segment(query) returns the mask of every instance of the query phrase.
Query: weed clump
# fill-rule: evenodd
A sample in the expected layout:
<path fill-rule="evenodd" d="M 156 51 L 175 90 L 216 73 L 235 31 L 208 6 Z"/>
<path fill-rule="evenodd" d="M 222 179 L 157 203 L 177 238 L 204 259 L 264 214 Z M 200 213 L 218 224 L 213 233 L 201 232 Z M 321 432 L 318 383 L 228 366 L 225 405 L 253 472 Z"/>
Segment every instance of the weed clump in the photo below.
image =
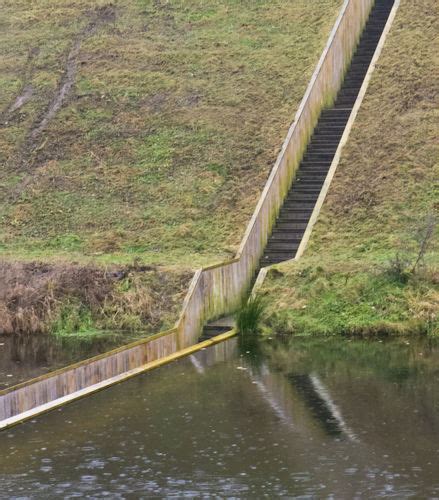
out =
<path fill-rule="evenodd" d="M 266 307 L 266 303 L 263 297 L 259 295 L 249 297 L 251 298 L 245 301 L 237 313 L 236 318 L 236 324 L 240 333 L 244 335 L 258 333 L 262 317 Z"/>
<path fill-rule="evenodd" d="M 410 273 L 409 269 L 411 261 L 408 257 L 404 256 L 403 257 L 398 251 L 387 263 L 385 267 L 384 272 L 392 281 L 398 282 L 402 284 L 406 284 L 410 277 Z"/>

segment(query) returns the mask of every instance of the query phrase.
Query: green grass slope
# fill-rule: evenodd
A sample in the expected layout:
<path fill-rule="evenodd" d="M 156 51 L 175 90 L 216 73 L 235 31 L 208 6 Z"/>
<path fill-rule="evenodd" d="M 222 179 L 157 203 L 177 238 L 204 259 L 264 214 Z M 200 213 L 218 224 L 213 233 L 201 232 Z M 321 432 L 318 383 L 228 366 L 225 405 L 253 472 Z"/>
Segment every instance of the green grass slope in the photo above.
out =
<path fill-rule="evenodd" d="M 0 71 L 0 256 L 11 259 L 52 259 L 129 263 L 135 256 L 146 263 L 198 266 L 230 257 L 236 248 L 342 3 L 338 0 L 253 1 L 217 0 L 213 2 L 148 0 L 113 1 L 1 0 Z"/>
<path fill-rule="evenodd" d="M 355 334 L 364 335 L 420 332 L 439 333 L 439 258 L 437 250 L 439 195 L 439 83 L 438 78 L 439 6 L 435 0 L 402 0 L 400 7 L 339 165 L 304 257 L 296 263 L 286 263 L 271 271 L 264 288 L 269 300 L 267 326 L 270 331 L 304 334 Z"/>
<path fill-rule="evenodd" d="M 249 1 L 105 0 L 0 0 L 0 334 L 47 333 L 93 335 L 99 331 L 116 330 L 140 335 L 169 327 L 176 320 L 193 268 L 232 257 L 341 6 L 342 0 Z"/>

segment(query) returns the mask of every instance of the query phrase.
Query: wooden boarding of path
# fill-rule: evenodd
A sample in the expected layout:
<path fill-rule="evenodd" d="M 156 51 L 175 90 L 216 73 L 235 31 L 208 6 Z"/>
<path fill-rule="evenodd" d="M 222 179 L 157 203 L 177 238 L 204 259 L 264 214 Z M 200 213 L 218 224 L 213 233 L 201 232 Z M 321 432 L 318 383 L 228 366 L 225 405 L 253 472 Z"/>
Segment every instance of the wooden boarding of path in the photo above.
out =
<path fill-rule="evenodd" d="M 263 191 L 236 256 L 233 260 L 198 270 L 194 276 L 185 299 L 180 317 L 173 329 L 86 360 L 7 389 L 0 392 L 0 430 L 11 426 L 61 405 L 87 395 L 178 358 L 227 339 L 236 334 L 232 331 L 198 344 L 197 342 L 204 325 L 210 320 L 233 313 L 237 309 L 248 292 L 277 218 L 322 111 L 333 103 L 342 85 L 345 74 L 375 1 L 371 0 L 345 0 L 344 4 L 314 73 L 298 111 Z M 375 0 L 378 3 L 391 0 Z"/>

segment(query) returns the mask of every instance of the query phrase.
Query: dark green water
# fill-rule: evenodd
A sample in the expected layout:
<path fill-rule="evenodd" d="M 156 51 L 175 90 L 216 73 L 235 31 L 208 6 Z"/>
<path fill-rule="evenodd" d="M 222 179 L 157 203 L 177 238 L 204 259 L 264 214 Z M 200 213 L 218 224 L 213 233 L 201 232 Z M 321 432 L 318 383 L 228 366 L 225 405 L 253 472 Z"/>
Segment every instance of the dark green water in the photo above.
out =
<path fill-rule="evenodd" d="M 439 498 L 439 348 L 428 342 L 367 343 L 341 340 L 297 341 L 266 345 L 258 353 L 241 356 L 233 340 L 130 381 L 0 434 L 0 498 L 241 498 Z"/>

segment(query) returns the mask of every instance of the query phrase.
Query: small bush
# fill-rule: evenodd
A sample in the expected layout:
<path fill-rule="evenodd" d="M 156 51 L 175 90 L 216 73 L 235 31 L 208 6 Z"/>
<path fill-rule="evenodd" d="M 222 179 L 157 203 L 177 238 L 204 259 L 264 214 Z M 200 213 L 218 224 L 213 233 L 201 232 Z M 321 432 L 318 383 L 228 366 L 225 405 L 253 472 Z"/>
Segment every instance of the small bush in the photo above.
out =
<path fill-rule="evenodd" d="M 411 265 L 411 261 L 409 258 L 401 256 L 402 255 L 396 252 L 396 255 L 388 261 L 387 265 L 385 268 L 385 274 L 390 278 L 395 281 L 403 284 L 407 283 L 411 275 L 410 267 Z"/>
<path fill-rule="evenodd" d="M 253 296 L 243 303 L 236 316 L 236 324 L 240 333 L 245 334 L 258 332 L 261 319 L 266 307 L 266 304 L 262 296 Z"/>
<path fill-rule="evenodd" d="M 417 233 L 416 239 L 417 247 L 416 253 L 410 252 L 403 256 L 398 252 L 394 257 L 389 260 L 384 272 L 394 280 L 404 284 L 412 277 L 419 273 L 425 264 L 425 257 L 432 247 L 435 234 L 436 223 L 436 219 L 433 214 L 429 214 L 426 219 L 425 223 L 421 226 Z"/>

